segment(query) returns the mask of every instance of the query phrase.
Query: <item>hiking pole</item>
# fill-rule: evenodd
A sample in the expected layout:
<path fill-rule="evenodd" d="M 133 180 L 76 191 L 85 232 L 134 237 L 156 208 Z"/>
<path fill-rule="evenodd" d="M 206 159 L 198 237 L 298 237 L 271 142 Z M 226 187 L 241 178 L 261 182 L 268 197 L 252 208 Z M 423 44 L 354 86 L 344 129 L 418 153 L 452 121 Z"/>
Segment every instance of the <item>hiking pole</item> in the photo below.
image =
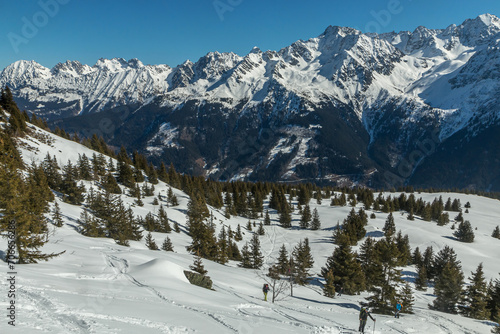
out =
<path fill-rule="evenodd" d="M 375 330 L 376 320 L 374 320 L 374 324 L 373 333 L 375 333 Z"/>

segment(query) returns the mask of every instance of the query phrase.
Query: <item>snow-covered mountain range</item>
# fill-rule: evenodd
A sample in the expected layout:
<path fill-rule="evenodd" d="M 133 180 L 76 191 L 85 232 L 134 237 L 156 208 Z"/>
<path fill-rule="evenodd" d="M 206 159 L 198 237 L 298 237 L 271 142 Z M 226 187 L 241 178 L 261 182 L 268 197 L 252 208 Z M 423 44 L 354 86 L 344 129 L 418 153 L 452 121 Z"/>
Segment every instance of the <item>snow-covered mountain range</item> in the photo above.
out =
<path fill-rule="evenodd" d="M 181 170 L 207 174 L 219 178 L 293 180 L 347 180 L 378 185 L 410 183 L 429 186 L 429 171 L 441 166 L 445 155 L 449 175 L 436 175 L 437 185 L 500 189 L 500 175 L 457 182 L 457 175 L 487 174 L 498 165 L 493 158 L 484 171 L 473 170 L 482 148 L 489 157 L 496 157 L 498 148 L 485 146 L 481 134 L 497 126 L 500 113 L 500 18 L 486 14 L 446 28 L 435 30 L 419 27 L 412 32 L 378 34 L 366 33 L 350 28 L 329 26 L 320 36 L 304 41 L 300 40 L 278 51 L 265 51 L 255 48 L 244 57 L 231 53 L 212 52 L 194 62 L 188 61 L 174 68 L 164 65 L 145 65 L 136 59 L 101 59 L 92 67 L 71 60 L 48 69 L 33 61 L 19 61 L 8 66 L 0 75 L 0 85 L 9 85 L 13 90 L 18 104 L 29 111 L 59 122 L 62 127 L 82 133 L 98 132 L 112 143 L 144 151 L 159 159 L 174 161 Z M 457 155 L 470 154 L 471 167 L 462 166 Z"/>

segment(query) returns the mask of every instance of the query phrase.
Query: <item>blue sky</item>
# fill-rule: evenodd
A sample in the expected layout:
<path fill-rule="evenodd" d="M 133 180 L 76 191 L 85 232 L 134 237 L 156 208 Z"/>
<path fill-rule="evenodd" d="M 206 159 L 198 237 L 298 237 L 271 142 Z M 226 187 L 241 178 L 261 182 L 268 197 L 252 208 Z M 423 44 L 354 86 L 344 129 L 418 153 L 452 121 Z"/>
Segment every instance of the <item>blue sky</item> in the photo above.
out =
<path fill-rule="evenodd" d="M 1 1 L 0 6 L 0 69 L 17 60 L 34 60 L 48 67 L 67 60 L 75 60 L 92 65 L 100 58 L 121 57 L 127 59 L 138 58 L 146 64 L 167 64 L 174 67 L 188 59 L 195 61 L 209 51 L 230 52 L 245 55 L 256 45 L 263 50 L 278 50 L 300 39 L 308 39 L 320 35 L 328 25 L 350 26 L 365 31 L 379 32 L 413 30 L 420 25 L 432 28 L 444 28 L 453 23 L 459 24 L 468 18 L 474 18 L 483 13 L 489 13 L 500 16 L 500 0 L 465 1 L 459 0 L 453 2 L 434 0 L 357 0 L 349 1 L 331 0 L 327 1 L 267 0 L 196 0 L 166 1 L 150 0 L 146 1 L 74 0 L 24 0 L 20 1 Z"/>

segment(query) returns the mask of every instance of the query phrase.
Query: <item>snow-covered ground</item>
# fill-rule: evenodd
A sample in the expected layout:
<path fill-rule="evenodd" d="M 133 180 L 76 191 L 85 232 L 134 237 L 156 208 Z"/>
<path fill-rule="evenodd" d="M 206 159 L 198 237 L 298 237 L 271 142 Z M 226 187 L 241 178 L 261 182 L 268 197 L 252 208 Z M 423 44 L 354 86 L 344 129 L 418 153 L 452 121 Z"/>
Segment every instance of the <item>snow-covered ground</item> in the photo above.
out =
<path fill-rule="evenodd" d="M 275 262 L 280 246 L 284 243 L 289 252 L 301 240 L 308 236 L 315 262 L 312 271 L 312 284 L 302 287 L 294 286 L 294 297 L 289 296 L 274 303 L 264 301 L 261 289 L 263 272 L 239 268 L 235 262 L 222 265 L 204 260 L 204 265 L 214 283 L 213 291 L 190 285 L 183 273 L 193 262 L 193 257 L 184 248 L 191 242 L 185 227 L 188 196 L 175 189 L 180 206 L 167 208 L 168 218 L 181 226 L 181 233 L 168 234 L 174 245 L 175 252 L 150 251 L 143 241 L 130 243 L 130 247 L 118 246 L 112 239 L 84 237 L 76 231 L 81 207 L 60 202 L 65 224 L 60 228 L 51 227 L 50 240 L 43 249 L 44 253 L 66 251 L 63 255 L 43 263 L 27 265 L 16 265 L 16 327 L 9 326 L 7 315 L 9 285 L 6 279 L 9 271 L 6 263 L 0 261 L 0 333 L 261 333 L 349 333 L 357 330 L 360 303 L 368 294 L 352 296 L 343 295 L 332 299 L 323 297 L 318 273 L 335 248 L 331 241 L 332 229 L 347 216 L 351 207 L 331 207 L 328 199 L 319 205 L 312 199 L 311 209 L 317 208 L 322 222 L 321 231 L 305 231 L 297 228 L 299 216 L 295 210 L 292 230 L 277 226 L 277 215 L 271 210 L 272 226 L 265 226 L 266 234 L 260 238 L 266 265 Z M 396 228 L 409 236 L 412 249 L 418 246 L 422 251 L 428 246 L 433 246 L 435 253 L 448 244 L 455 249 L 466 277 L 482 262 L 487 280 L 500 277 L 500 241 L 489 236 L 500 221 L 500 201 L 472 195 L 445 194 L 414 194 L 429 202 L 440 195 L 471 203 L 470 213 L 464 214 L 476 230 L 474 244 L 464 244 L 453 239 L 450 225 L 440 227 L 433 223 L 419 220 L 409 221 L 399 213 L 395 214 Z M 405 315 L 398 319 L 389 316 L 375 315 L 376 325 L 370 321 L 366 333 L 490 333 L 493 323 L 428 310 L 427 304 L 433 301 L 432 288 L 424 292 L 415 291 L 415 314 Z M 32 140 L 30 145 L 39 148 L 36 154 L 23 148 L 23 156 L 27 162 L 42 159 L 48 152 L 64 164 L 68 159 L 76 161 L 79 152 L 91 155 L 91 151 L 75 143 L 49 135 L 55 139 L 51 146 Z M 234 231 L 239 223 L 244 228 L 248 219 L 240 217 L 225 218 L 222 211 L 212 209 L 217 227 L 230 226 Z M 387 214 L 375 212 L 377 218 L 368 220 L 367 235 L 380 239 Z M 146 197 L 143 207 L 133 207 L 135 214 L 144 216 L 148 211 L 157 212 L 159 206 L 152 205 L 153 197 Z M 404 267 L 404 278 L 412 282 L 416 274 L 415 267 Z M 169 186 L 160 182 L 155 191 L 166 195 Z M 152 233 L 160 246 L 167 234 Z M 249 240 L 253 233 L 244 229 L 244 240 Z M 5 239 L 0 239 L 0 249 L 5 250 L 7 246 Z M 132 198 L 122 196 L 126 205 L 134 203 Z M 237 244 L 241 250 L 244 241 Z"/>

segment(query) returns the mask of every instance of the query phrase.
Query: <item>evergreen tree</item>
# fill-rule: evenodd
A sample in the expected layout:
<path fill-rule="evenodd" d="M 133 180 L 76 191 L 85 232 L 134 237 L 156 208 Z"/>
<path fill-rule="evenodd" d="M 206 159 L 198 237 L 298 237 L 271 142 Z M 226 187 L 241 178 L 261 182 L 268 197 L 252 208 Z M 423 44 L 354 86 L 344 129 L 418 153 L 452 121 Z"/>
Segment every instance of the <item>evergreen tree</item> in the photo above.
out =
<path fill-rule="evenodd" d="M 415 300 L 413 296 L 412 289 L 409 283 L 407 282 L 406 282 L 401 292 L 401 300 L 403 308 L 401 312 L 409 314 L 413 314 L 413 308 Z"/>
<path fill-rule="evenodd" d="M 307 283 L 309 276 L 309 269 L 311 269 L 314 263 L 312 256 L 308 238 L 305 238 L 303 242 L 301 240 L 299 243 L 294 249 L 292 253 L 293 257 L 293 264 L 294 266 L 293 271 L 295 275 L 295 282 L 301 285 L 303 285 Z"/>
<path fill-rule="evenodd" d="M 437 296 L 432 305 L 429 305 L 430 308 L 443 312 L 450 313 L 457 313 L 457 305 L 460 299 L 464 279 L 460 264 L 455 262 L 455 263 L 451 261 L 446 263 L 442 270 L 436 278 L 435 282 L 434 293 Z"/>
<path fill-rule="evenodd" d="M 322 267 L 321 272 L 322 277 L 326 278 L 329 273 L 333 273 L 333 284 L 336 291 L 340 291 L 341 287 L 345 293 L 351 295 L 358 293 L 365 289 L 365 276 L 362 270 L 361 264 L 356 260 L 356 255 L 352 250 L 347 238 L 343 236 L 339 241 L 339 242 L 333 253 L 327 260 L 325 267 Z"/>
<path fill-rule="evenodd" d="M 477 266 L 476 272 L 472 272 L 472 277 L 469 277 L 471 284 L 466 287 L 463 293 L 462 302 L 461 313 L 468 317 L 481 320 L 489 318 L 490 313 L 487 308 L 488 289 L 483 270 L 483 266 L 482 263 Z"/>
<path fill-rule="evenodd" d="M 290 228 L 292 225 L 292 221 L 291 212 L 290 214 L 289 208 L 287 204 L 285 204 L 282 209 L 279 218 L 280 226 L 284 228 Z"/>
<path fill-rule="evenodd" d="M 271 225 L 271 222 L 269 214 L 269 210 L 266 210 L 264 221 L 264 225 Z"/>
<path fill-rule="evenodd" d="M 167 214 L 162 205 L 160 205 L 160 208 L 158 212 L 159 228 L 159 232 L 167 233 L 171 233 L 171 228 L 169 223 Z"/>
<path fill-rule="evenodd" d="M 429 278 L 434 278 L 442 272 L 444 268 L 447 263 L 452 263 L 453 267 L 461 268 L 460 263 L 457 258 L 455 251 L 450 247 L 446 245 L 443 249 L 438 252 L 435 257 L 432 264 L 432 275 L 429 275 L 429 269 L 426 268 Z"/>
<path fill-rule="evenodd" d="M 406 266 L 410 264 L 412 259 L 412 257 L 409 239 L 408 235 L 402 236 L 401 230 L 400 232 L 399 230 L 395 240 L 398 251 L 398 265 L 401 266 Z"/>
<path fill-rule="evenodd" d="M 188 218 L 188 226 L 190 235 L 192 239 L 192 243 L 188 248 L 189 251 L 208 259 L 216 259 L 217 255 L 217 249 L 215 233 L 213 229 L 207 224 L 206 220 L 210 215 L 204 199 L 199 193 L 193 193 L 188 204 L 188 210 L 187 214 Z"/>
<path fill-rule="evenodd" d="M 151 250 L 159 250 L 159 249 L 156 243 L 151 234 L 151 232 L 149 232 L 146 236 L 145 242 L 146 240 L 146 246 Z"/>
<path fill-rule="evenodd" d="M 236 232 L 234 238 L 237 241 L 241 241 L 243 238 L 241 230 L 241 228 L 240 224 L 238 224 Z"/>
<path fill-rule="evenodd" d="M 135 186 L 135 182 L 133 170 L 132 169 L 126 162 L 119 160 L 118 163 L 118 181 L 124 185 L 125 186 L 130 188 Z"/>
<path fill-rule="evenodd" d="M 119 186 L 114 176 L 109 172 L 102 178 L 101 186 L 107 191 L 114 194 L 122 194 L 121 188 Z"/>
<path fill-rule="evenodd" d="M 84 209 L 81 213 L 78 222 L 81 227 L 81 233 L 86 236 L 91 237 L 105 237 L 105 230 L 100 220 L 93 217 L 91 215 L 88 211 Z"/>
<path fill-rule="evenodd" d="M 469 221 L 465 221 L 460 223 L 457 230 L 454 232 L 454 236 L 460 241 L 463 242 L 472 243 L 474 240 L 474 232 L 472 227 Z"/>
<path fill-rule="evenodd" d="M 50 191 L 46 182 L 44 187 L 40 184 L 34 188 L 29 186 L 37 183 L 34 177 L 30 177 L 26 182 L 23 178 L 21 169 L 23 166 L 19 154 L 12 140 L 0 127 L 0 232 L 6 237 L 8 237 L 8 231 L 15 229 L 15 254 L 8 257 L 8 261 L 15 262 L 16 258 L 18 263 L 22 264 L 29 263 L 35 263 L 41 260 L 47 260 L 60 254 L 43 254 L 40 249 L 48 240 L 44 234 L 47 230 L 47 223 L 44 213 L 48 212 L 48 195 L 37 196 L 41 192 L 47 195 Z"/>
<path fill-rule="evenodd" d="M 319 216 L 319 214 L 316 208 L 313 210 L 313 214 L 311 224 L 311 230 L 318 230 L 321 228 L 321 224 Z"/>
<path fill-rule="evenodd" d="M 174 222 L 174 230 L 176 233 L 180 233 L 180 228 L 177 222 Z"/>
<path fill-rule="evenodd" d="M 252 237 L 250 244 L 250 249 L 252 268 L 255 269 L 259 269 L 262 267 L 264 258 L 260 249 L 260 241 L 258 237 L 255 233 Z"/>
<path fill-rule="evenodd" d="M 165 251 L 169 251 L 173 252 L 174 250 L 173 245 L 169 237 L 167 235 L 167 238 L 165 238 L 163 243 L 161 247 L 161 249 Z"/>
<path fill-rule="evenodd" d="M 499 239 L 500 239 L 500 227 L 497 225 L 492 234 L 492 237 Z"/>
<path fill-rule="evenodd" d="M 426 273 L 428 279 L 432 279 L 435 277 L 434 272 L 435 274 L 434 267 L 434 257 L 433 248 L 432 246 L 428 246 L 424 252 L 423 257 L 422 265 L 425 267 Z"/>
<path fill-rule="evenodd" d="M 418 276 L 416 280 L 415 281 L 416 289 L 420 291 L 426 291 L 427 289 L 427 272 L 426 267 L 422 264 L 417 266 L 417 272 Z"/>
<path fill-rule="evenodd" d="M 308 204 L 306 204 L 303 209 L 302 212 L 300 223 L 300 227 L 303 229 L 307 229 L 309 226 L 312 216 L 310 208 Z"/>
<path fill-rule="evenodd" d="M 372 237 L 368 237 L 363 243 L 360 247 L 360 251 L 358 257 L 358 259 L 361 265 L 361 268 L 365 276 L 366 288 L 369 289 L 372 287 L 372 283 L 378 282 L 380 273 L 379 267 L 380 265 L 378 262 L 376 257 L 375 246 L 375 241 Z"/>
<path fill-rule="evenodd" d="M 396 287 L 401 281 L 401 270 L 396 269 L 399 260 L 397 246 L 392 237 L 387 237 L 375 243 L 376 260 L 378 272 L 378 280 L 373 283 L 370 291 L 372 291 L 373 295 L 367 298 L 369 301 L 369 305 L 377 312 L 384 314 L 391 314 L 393 310 L 393 306 L 392 303 L 399 297 L 397 292 Z"/>
<path fill-rule="evenodd" d="M 169 205 L 170 206 L 174 207 L 179 205 L 178 200 L 176 196 L 173 192 L 171 187 L 169 187 L 167 194 L 167 202 Z"/>
<path fill-rule="evenodd" d="M 323 288 L 323 292 L 326 297 L 333 298 L 335 297 L 336 290 L 335 285 L 335 278 L 331 269 L 326 275 L 325 280 L 325 284 Z"/>
<path fill-rule="evenodd" d="M 423 258 L 420 252 L 419 247 L 416 247 L 416 248 L 412 256 L 412 264 L 416 265 L 417 267 L 421 266 L 423 262 Z"/>
<path fill-rule="evenodd" d="M 252 254 L 249 248 L 248 243 L 247 243 L 242 247 L 241 254 L 241 260 L 239 266 L 245 268 L 253 268 L 252 258 Z"/>
<path fill-rule="evenodd" d="M 278 264 L 277 262 L 278 270 L 279 274 L 283 275 L 287 275 L 289 273 L 290 269 L 290 265 L 289 256 L 286 248 L 284 244 L 283 244 L 280 249 L 278 257 Z"/>
<path fill-rule="evenodd" d="M 488 287 L 488 296 L 487 307 L 490 316 L 489 319 L 496 321 L 500 320 L 500 279 L 498 279 L 493 282 L 494 281 L 491 281 Z"/>
<path fill-rule="evenodd" d="M 262 221 L 259 225 L 259 227 L 257 231 L 257 234 L 260 235 L 265 235 L 265 228 L 264 230 L 263 225 Z"/>
<path fill-rule="evenodd" d="M 384 232 L 386 237 L 391 237 L 396 233 L 396 229 L 395 225 L 394 218 L 391 211 L 387 218 L 384 226 L 383 229 Z"/>
<path fill-rule="evenodd" d="M 60 207 L 57 201 L 56 200 L 54 207 L 52 219 L 53 223 L 56 227 L 62 227 L 63 225 L 62 215 L 61 214 Z"/>
<path fill-rule="evenodd" d="M 208 272 L 209 271 L 205 270 L 202 260 L 202 257 L 198 254 L 197 254 L 194 259 L 193 265 L 190 266 L 190 269 L 200 274 L 205 276 Z"/>
<path fill-rule="evenodd" d="M 252 224 L 250 220 L 248 220 L 246 227 L 247 231 L 252 231 Z"/>

